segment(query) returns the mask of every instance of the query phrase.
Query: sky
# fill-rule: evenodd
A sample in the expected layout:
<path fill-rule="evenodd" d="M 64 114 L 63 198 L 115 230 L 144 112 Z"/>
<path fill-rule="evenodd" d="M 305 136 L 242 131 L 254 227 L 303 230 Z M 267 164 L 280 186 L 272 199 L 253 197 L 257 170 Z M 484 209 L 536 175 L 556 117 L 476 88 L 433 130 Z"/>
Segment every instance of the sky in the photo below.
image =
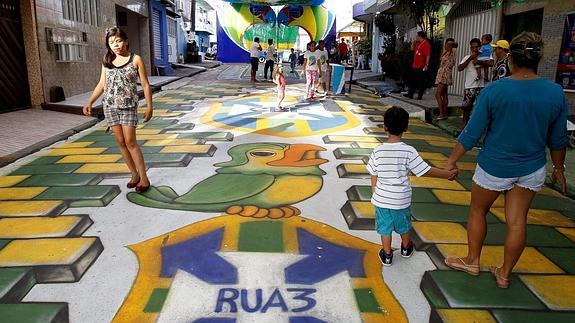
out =
<path fill-rule="evenodd" d="M 353 4 L 364 1 L 362 0 L 325 0 L 323 5 L 327 8 L 331 10 L 336 13 L 337 25 L 338 30 L 344 27 L 353 21 Z"/>

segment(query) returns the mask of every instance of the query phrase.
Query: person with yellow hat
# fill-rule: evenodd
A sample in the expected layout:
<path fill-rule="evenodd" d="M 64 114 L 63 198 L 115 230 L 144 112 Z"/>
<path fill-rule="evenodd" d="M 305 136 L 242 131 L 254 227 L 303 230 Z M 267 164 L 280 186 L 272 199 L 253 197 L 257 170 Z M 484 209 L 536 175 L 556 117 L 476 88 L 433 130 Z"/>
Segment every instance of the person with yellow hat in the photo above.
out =
<path fill-rule="evenodd" d="M 492 81 L 494 81 L 507 77 L 511 75 L 511 71 L 509 67 L 509 45 L 508 41 L 504 40 L 498 40 L 497 42 L 491 45 L 494 49 L 496 60 L 494 63 L 494 67 L 493 72 Z"/>

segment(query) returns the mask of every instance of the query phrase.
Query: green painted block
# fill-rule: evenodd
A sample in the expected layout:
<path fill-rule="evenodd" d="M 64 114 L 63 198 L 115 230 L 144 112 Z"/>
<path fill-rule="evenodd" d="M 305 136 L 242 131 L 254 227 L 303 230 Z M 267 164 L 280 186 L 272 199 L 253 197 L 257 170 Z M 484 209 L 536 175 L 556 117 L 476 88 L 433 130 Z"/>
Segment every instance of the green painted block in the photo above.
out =
<path fill-rule="evenodd" d="M 119 186 L 114 185 L 95 185 L 91 186 L 65 187 L 51 187 L 33 199 L 38 200 L 64 200 L 70 202 L 70 207 L 98 207 L 105 206 L 115 198 L 120 192 Z"/>
<path fill-rule="evenodd" d="M 164 128 L 166 127 L 177 123 L 177 120 L 173 119 L 153 119 L 146 123 L 144 123 L 144 127 L 150 129 L 148 128 L 153 128 L 155 129 L 160 128 Z"/>
<path fill-rule="evenodd" d="M 538 250 L 569 274 L 575 275 L 575 249 L 571 248 L 538 248 Z"/>
<path fill-rule="evenodd" d="M 140 145 L 140 148 L 143 154 L 153 154 L 160 153 L 160 151 L 165 147 L 161 146 L 144 146 Z M 121 153 L 120 148 L 116 145 L 117 146 L 113 146 L 106 151 L 107 154 L 119 154 Z"/>
<path fill-rule="evenodd" d="M 575 322 L 575 312 L 542 311 L 532 311 L 510 310 L 493 310 L 492 315 L 496 318 L 498 322 L 507 323 L 537 323 L 546 322 L 550 323 L 571 322 Z"/>
<path fill-rule="evenodd" d="M 113 138 L 110 139 L 94 141 L 94 143 L 90 145 L 91 148 L 96 147 L 103 147 L 110 148 L 106 150 L 106 154 L 110 154 L 110 149 L 112 148 L 117 148 L 118 146 L 117 141 Z M 137 142 L 141 147 L 145 142 L 145 140 L 137 140 Z"/>
<path fill-rule="evenodd" d="M 0 316 L 3 322 L 34 323 L 53 323 L 68 322 L 68 303 L 20 303 L 18 304 L 0 304 Z"/>
<path fill-rule="evenodd" d="M 145 314 L 146 313 L 157 313 L 161 312 L 162 309 L 167 297 L 169 290 L 168 288 L 154 288 L 152 292 L 144 309 Z"/>
<path fill-rule="evenodd" d="M 283 235 L 283 226 L 282 222 L 276 221 L 257 221 L 253 222 L 240 223 L 240 229 L 238 245 L 238 251 L 253 252 L 276 252 L 280 253 L 284 252 Z"/>
<path fill-rule="evenodd" d="M 20 167 L 8 175 L 26 175 L 49 174 L 68 174 L 72 173 L 77 169 L 83 165 L 81 164 L 53 164 L 49 165 L 25 165 Z"/>
<path fill-rule="evenodd" d="M 367 185 L 355 185 L 346 191 L 349 200 L 356 201 L 371 201 L 372 191 L 371 186 Z M 438 203 L 438 201 L 434 194 L 428 189 L 424 188 L 412 188 L 412 203 Z"/>
<path fill-rule="evenodd" d="M 156 154 L 144 154 L 144 158 L 146 166 L 155 167 L 186 167 L 193 158 L 192 154 L 178 153 L 158 153 Z"/>
<path fill-rule="evenodd" d="M 359 289 L 354 289 L 355 296 L 360 312 L 365 313 L 379 313 L 383 312 L 383 310 L 378 303 L 376 298 L 374 297 L 373 292 L 370 288 L 361 288 Z"/>
<path fill-rule="evenodd" d="M 557 197 L 542 195 L 536 195 L 530 207 L 536 209 L 555 210 L 560 211 L 565 214 L 571 212 L 575 212 L 575 201 L 571 199 L 567 198 Z"/>
<path fill-rule="evenodd" d="M 48 186 L 80 186 L 95 185 L 102 181 L 103 176 L 98 174 L 53 174 L 49 175 L 34 175 L 30 177 L 15 186 L 26 187 L 33 187 L 37 186 L 41 187 Z"/>
<path fill-rule="evenodd" d="M 57 161 L 64 157 L 65 156 L 42 156 L 35 159 L 35 160 L 25 165 L 44 165 L 53 164 Z"/>
<path fill-rule="evenodd" d="M 505 289 L 498 288 L 492 273 L 482 273 L 476 277 L 472 277 L 468 274 L 463 272 L 450 271 L 429 271 L 424 274 L 421 285 L 423 291 L 426 296 L 433 295 L 440 298 L 432 301 L 437 308 L 459 308 L 482 309 L 504 308 L 509 309 L 542 310 L 547 309 L 528 288 L 515 276 L 511 276 L 509 288 Z M 433 300 L 428 298 L 428 302 Z"/>
<path fill-rule="evenodd" d="M 365 207 L 364 203 L 370 203 L 366 201 L 359 202 L 364 207 L 358 206 L 358 202 L 353 201 L 347 201 L 340 210 L 347 224 L 349 229 L 356 230 L 375 230 L 375 210 L 373 205 Z"/>
<path fill-rule="evenodd" d="M 36 283 L 34 273 L 32 269 L 24 267 L 18 268 L 0 268 L 0 303 L 16 303 L 21 301 L 23 297 L 27 294 Z"/>
<path fill-rule="evenodd" d="M 192 130 L 195 126 L 195 124 L 191 123 L 177 123 L 179 124 L 175 124 L 165 127 L 164 130 L 167 131 L 186 130 Z"/>
<path fill-rule="evenodd" d="M 13 240 L 1 239 L 0 240 L 0 250 L 4 248 L 7 244 L 11 242 Z"/>
<path fill-rule="evenodd" d="M 467 223 L 469 208 L 468 206 L 450 205 L 438 203 L 421 203 L 414 201 L 411 206 L 412 216 L 418 221 L 428 221 L 451 222 Z M 489 212 L 486 218 L 488 223 L 502 223 L 494 215 Z M 433 195 L 431 192 L 428 193 Z"/>
<path fill-rule="evenodd" d="M 334 150 L 334 154 L 337 159 L 350 160 L 363 160 L 363 157 L 369 157 L 374 149 L 364 148 L 338 148 Z"/>
<path fill-rule="evenodd" d="M 178 134 L 177 138 L 180 139 L 203 139 L 206 141 L 232 141 L 234 137 L 232 133 L 226 132 L 195 132 L 193 133 L 188 133 Z"/>
<path fill-rule="evenodd" d="M 540 225 L 527 225 L 527 246 L 540 247 L 574 247 L 575 244 L 570 240 L 552 227 Z M 506 232 L 506 224 L 489 224 L 487 230 L 487 235 L 485 240 L 485 244 L 496 245 L 500 245 L 504 244 Z"/>

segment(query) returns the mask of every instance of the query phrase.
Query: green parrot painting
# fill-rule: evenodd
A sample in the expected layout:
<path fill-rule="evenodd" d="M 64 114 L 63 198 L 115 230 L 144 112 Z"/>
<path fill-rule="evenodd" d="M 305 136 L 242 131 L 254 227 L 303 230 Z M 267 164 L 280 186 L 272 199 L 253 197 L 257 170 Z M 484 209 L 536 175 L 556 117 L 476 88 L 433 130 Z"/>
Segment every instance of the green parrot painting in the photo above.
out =
<path fill-rule="evenodd" d="M 229 214 L 260 218 L 266 217 L 273 218 L 289 217 L 299 215 L 300 211 L 291 205 L 307 199 L 319 192 L 323 183 L 322 176 L 327 174 L 318 166 L 328 161 L 318 157 L 318 152 L 326 149 L 315 145 L 306 144 L 261 143 L 250 143 L 232 147 L 228 152 L 232 160 L 214 165 L 218 168 L 215 175 L 209 177 L 197 184 L 188 192 L 180 196 L 171 188 L 166 186 L 152 187 L 143 194 L 129 193 L 128 198 L 131 202 L 144 206 L 157 208 L 205 212 L 225 212 Z"/>

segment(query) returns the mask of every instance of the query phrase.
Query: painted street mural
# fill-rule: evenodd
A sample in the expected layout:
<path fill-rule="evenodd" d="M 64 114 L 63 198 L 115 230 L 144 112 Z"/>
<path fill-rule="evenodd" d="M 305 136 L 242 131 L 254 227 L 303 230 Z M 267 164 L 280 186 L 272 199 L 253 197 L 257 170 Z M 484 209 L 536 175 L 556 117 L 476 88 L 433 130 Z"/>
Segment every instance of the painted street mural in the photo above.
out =
<path fill-rule="evenodd" d="M 443 266 L 443 258 L 466 253 L 466 224 L 476 152 L 469 153 L 458 165 L 462 171 L 456 181 L 412 177 L 413 193 L 412 217 L 417 251 L 410 259 L 399 258 L 383 270 L 379 260 L 380 238 L 375 232 L 370 182 L 365 166 L 372 149 L 384 141 L 383 114 L 395 100 L 382 99 L 356 86 L 345 96 L 323 98 L 314 102 L 301 102 L 304 84 L 290 84 L 287 98 L 290 112 L 272 111 L 276 95 L 271 84 L 261 83 L 253 87 L 243 81 L 217 81 L 218 75 L 156 94 L 154 119 L 138 126 L 137 132 L 153 187 L 143 195 L 125 188 L 130 175 L 111 134 L 98 126 L 1 169 L 0 185 L 0 321 L 13 322 L 316 322 L 574 322 L 575 314 L 575 202 L 546 187 L 537 195 L 528 218 L 527 248 L 520 259 L 508 290 L 498 289 L 487 268 L 501 260 L 505 221 L 502 197 L 487 214 L 488 230 L 479 277 L 471 277 Z M 413 117 L 404 141 L 417 148 L 423 158 L 435 166 L 443 168 L 455 142 L 452 137 Z"/>

